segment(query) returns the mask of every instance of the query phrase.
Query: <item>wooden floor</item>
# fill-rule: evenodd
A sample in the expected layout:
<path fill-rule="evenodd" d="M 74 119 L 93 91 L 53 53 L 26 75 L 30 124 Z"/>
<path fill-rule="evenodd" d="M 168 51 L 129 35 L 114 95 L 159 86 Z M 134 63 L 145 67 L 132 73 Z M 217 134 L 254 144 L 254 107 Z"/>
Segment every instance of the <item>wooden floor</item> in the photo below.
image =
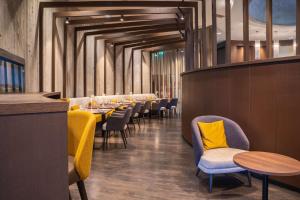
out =
<path fill-rule="evenodd" d="M 146 199 L 157 200 L 176 199 L 180 200 L 219 199 L 241 199 L 245 200 L 250 199 L 261 199 L 261 183 L 258 179 L 252 178 L 253 185 L 251 188 L 247 186 L 247 180 L 245 176 L 239 174 L 216 177 L 213 191 L 210 195 L 207 191 L 207 186 L 208 180 L 206 175 L 202 174 L 198 177 L 195 176 L 195 168 L 193 160 L 193 152 L 191 147 L 182 139 L 181 132 L 181 120 L 173 118 L 160 120 L 156 119 L 149 121 L 139 129 L 134 136 L 128 138 L 128 147 L 125 151 L 121 138 L 117 137 L 110 138 L 109 143 L 111 144 L 108 151 L 94 150 L 92 169 L 91 175 L 86 181 L 87 192 L 90 200 L 142 200 Z M 300 199 L 300 194 L 295 192 L 284 189 L 270 184 L 269 195 L 269 200 L 293 200 Z M 76 185 L 70 187 L 73 200 L 80 199 Z"/>

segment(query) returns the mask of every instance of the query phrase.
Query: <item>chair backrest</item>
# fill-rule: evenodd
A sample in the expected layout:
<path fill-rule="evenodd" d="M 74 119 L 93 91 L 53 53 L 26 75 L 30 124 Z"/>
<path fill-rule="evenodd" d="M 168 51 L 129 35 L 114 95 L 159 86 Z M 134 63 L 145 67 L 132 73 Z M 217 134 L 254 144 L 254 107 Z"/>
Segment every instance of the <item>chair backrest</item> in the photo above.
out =
<path fill-rule="evenodd" d="M 144 105 L 142 105 L 139 113 L 144 114 L 145 110 L 150 110 L 151 108 L 151 101 L 146 101 Z"/>
<path fill-rule="evenodd" d="M 168 99 L 161 99 L 159 104 L 159 108 L 166 107 L 168 103 Z"/>
<path fill-rule="evenodd" d="M 137 102 L 134 106 L 132 110 L 132 112 L 131 116 L 133 116 L 140 111 L 142 104 L 139 102 Z"/>
<path fill-rule="evenodd" d="M 201 136 L 201 131 L 200 131 L 197 123 L 200 122 L 212 122 L 222 120 L 224 121 L 224 125 L 227 143 L 229 147 L 234 148 L 246 150 L 249 150 L 249 141 L 245 134 L 238 124 L 235 122 L 227 118 L 219 116 L 212 115 L 208 115 L 206 116 L 199 116 L 193 119 L 191 125 L 192 130 L 193 134 L 192 136 L 193 146 L 195 158 L 195 164 L 198 165 L 200 159 L 204 151 L 204 149 Z"/>
<path fill-rule="evenodd" d="M 132 108 L 130 107 L 129 106 L 126 110 L 125 114 L 124 118 L 125 116 L 125 122 L 124 126 L 129 123 L 130 119 L 130 118 L 132 115 Z"/>
<path fill-rule="evenodd" d="M 78 110 L 74 111 L 69 111 L 68 114 L 68 154 L 74 157 L 74 165 L 77 172 L 81 179 L 82 180 L 86 179 L 89 176 L 90 172 L 92 157 L 94 138 L 96 123 L 96 118 L 93 114 L 83 111 Z"/>
<path fill-rule="evenodd" d="M 167 104 L 167 108 L 169 109 L 173 106 L 177 107 L 178 102 L 178 98 L 172 98 L 170 102 Z"/>

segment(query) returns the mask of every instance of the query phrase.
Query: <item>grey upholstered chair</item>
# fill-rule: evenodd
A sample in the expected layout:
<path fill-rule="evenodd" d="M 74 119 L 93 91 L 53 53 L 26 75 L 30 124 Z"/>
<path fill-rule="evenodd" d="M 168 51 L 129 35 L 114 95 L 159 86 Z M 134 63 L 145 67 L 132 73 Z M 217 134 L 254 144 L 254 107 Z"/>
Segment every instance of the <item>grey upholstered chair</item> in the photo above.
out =
<path fill-rule="evenodd" d="M 167 108 L 169 112 L 168 112 L 170 115 L 170 112 L 177 114 L 177 110 L 178 98 L 172 98 L 170 102 L 167 104 L 166 108 Z"/>
<path fill-rule="evenodd" d="M 148 115 L 149 117 L 151 106 L 151 101 L 146 101 L 142 106 L 139 112 L 139 118 L 143 119 L 144 125 L 145 123 L 145 116 Z"/>
<path fill-rule="evenodd" d="M 152 106 L 152 113 L 153 113 L 159 116 L 160 117 L 162 112 L 163 114 L 166 110 L 166 107 L 168 103 L 168 99 L 161 99 L 159 103 L 153 103 Z"/>
<path fill-rule="evenodd" d="M 112 131 L 116 132 L 120 132 L 123 140 L 124 146 L 126 149 L 127 141 L 125 133 L 126 125 L 126 124 L 128 120 L 131 115 L 131 109 L 127 109 L 125 112 L 117 114 L 112 114 L 112 116 L 107 119 L 107 121 L 103 124 L 102 129 L 104 133 L 103 148 L 103 150 L 107 149 L 107 145 L 109 136 L 109 132 Z"/>
<path fill-rule="evenodd" d="M 195 163 L 197 167 L 197 171 L 196 176 L 201 171 L 209 175 L 209 192 L 213 191 L 212 190 L 213 180 L 213 175 L 216 174 L 234 173 L 246 171 L 247 172 L 249 184 L 251 187 L 251 180 L 250 173 L 244 169 L 236 165 L 233 161 L 233 156 L 239 153 L 249 150 L 249 142 L 246 136 L 243 131 L 238 124 L 231 120 L 224 117 L 217 116 L 211 115 L 206 116 L 198 116 L 192 120 L 192 129 L 193 133 L 192 137 L 194 153 L 195 157 Z M 218 121 L 223 119 L 227 143 L 230 148 L 221 148 L 206 150 L 204 150 L 200 131 L 197 122 L 211 122 Z"/>
<path fill-rule="evenodd" d="M 142 107 L 142 104 L 139 102 L 137 102 L 133 108 L 132 110 L 130 122 L 133 124 L 134 128 L 135 131 L 135 122 L 137 122 L 139 127 L 140 127 L 140 124 L 139 113 Z"/>

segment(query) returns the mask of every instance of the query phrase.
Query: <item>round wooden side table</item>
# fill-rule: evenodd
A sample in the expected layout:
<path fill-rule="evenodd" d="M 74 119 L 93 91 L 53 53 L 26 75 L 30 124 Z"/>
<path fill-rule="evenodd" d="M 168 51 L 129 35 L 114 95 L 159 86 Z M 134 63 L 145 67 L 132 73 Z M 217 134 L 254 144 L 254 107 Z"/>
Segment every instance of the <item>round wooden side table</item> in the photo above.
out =
<path fill-rule="evenodd" d="M 252 172 L 263 175 L 262 188 L 262 200 L 268 200 L 268 188 L 269 176 L 292 176 L 300 174 L 300 161 L 297 160 L 290 157 L 274 153 L 254 151 L 245 152 L 235 155 L 233 159 L 235 164 Z"/>

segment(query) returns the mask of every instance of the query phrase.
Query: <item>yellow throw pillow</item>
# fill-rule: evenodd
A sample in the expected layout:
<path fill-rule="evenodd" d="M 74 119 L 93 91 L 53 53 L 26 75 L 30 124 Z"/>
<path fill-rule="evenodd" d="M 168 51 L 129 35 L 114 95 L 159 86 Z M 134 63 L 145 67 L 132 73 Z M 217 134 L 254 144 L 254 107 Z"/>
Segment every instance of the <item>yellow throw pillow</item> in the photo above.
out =
<path fill-rule="evenodd" d="M 202 139 L 205 151 L 206 150 L 218 148 L 223 148 L 228 147 L 228 145 L 226 139 L 224 124 L 224 121 L 222 120 L 218 121 L 217 121 L 209 123 L 202 122 L 198 122 L 198 126 L 201 132 Z"/>

